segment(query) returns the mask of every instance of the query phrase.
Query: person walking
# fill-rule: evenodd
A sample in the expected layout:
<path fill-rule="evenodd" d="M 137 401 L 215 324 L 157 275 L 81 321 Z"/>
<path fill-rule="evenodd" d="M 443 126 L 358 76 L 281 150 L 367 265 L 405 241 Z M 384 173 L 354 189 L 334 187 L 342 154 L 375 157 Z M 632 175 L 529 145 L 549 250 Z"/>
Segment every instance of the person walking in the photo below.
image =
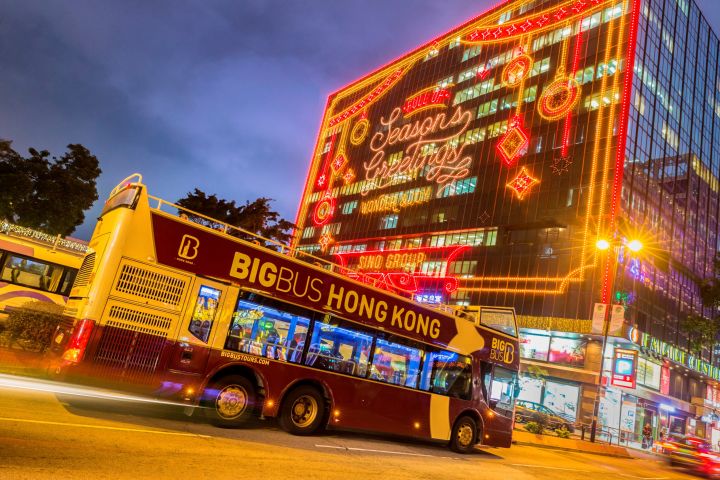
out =
<path fill-rule="evenodd" d="M 652 447 L 653 440 L 652 437 L 652 428 L 649 423 L 644 426 L 642 433 L 642 448 L 646 449 Z"/>

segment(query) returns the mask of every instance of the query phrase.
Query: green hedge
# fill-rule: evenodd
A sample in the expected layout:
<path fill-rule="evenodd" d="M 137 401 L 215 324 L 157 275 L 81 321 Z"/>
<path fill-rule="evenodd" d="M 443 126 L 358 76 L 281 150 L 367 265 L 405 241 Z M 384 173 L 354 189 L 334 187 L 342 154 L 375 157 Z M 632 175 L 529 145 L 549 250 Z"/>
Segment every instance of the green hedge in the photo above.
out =
<path fill-rule="evenodd" d="M 50 345 L 53 335 L 63 318 L 63 306 L 47 302 L 32 301 L 24 304 L 19 308 L 10 312 L 6 324 L 5 333 L 8 338 L 10 346 L 18 345 L 25 349 L 41 352 L 45 352 Z"/>

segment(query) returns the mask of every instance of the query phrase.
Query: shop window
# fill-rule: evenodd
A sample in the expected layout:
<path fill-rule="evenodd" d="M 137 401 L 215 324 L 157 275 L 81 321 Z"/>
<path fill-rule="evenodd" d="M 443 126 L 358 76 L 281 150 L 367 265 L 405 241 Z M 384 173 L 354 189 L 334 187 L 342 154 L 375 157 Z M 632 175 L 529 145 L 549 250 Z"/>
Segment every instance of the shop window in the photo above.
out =
<path fill-rule="evenodd" d="M 574 367 L 583 367 L 585 360 L 585 355 L 587 340 L 579 339 L 556 337 L 551 338 L 548 360 L 552 363 L 562 364 Z"/>
<path fill-rule="evenodd" d="M 545 382 L 545 389 L 543 401 L 543 405 L 552 411 L 556 414 L 573 422 L 577 420 L 577 411 L 580 386 L 555 382 L 549 380 Z"/>
<path fill-rule="evenodd" d="M 220 290 L 207 286 L 202 285 L 199 290 L 192 318 L 188 327 L 188 331 L 195 337 L 203 342 L 207 343 L 218 308 L 221 294 Z"/>
<path fill-rule="evenodd" d="M 341 327 L 334 319 L 330 321 L 318 321 L 314 324 L 312 336 L 305 361 L 306 365 L 325 370 L 334 371 L 360 377 L 365 377 L 367 372 L 369 351 L 372 344 L 372 336 L 346 327 Z"/>
<path fill-rule="evenodd" d="M 311 313 L 303 309 L 253 294 L 241 294 L 233 315 L 225 345 L 226 349 L 299 364 L 305 343 L 309 325 Z"/>
<path fill-rule="evenodd" d="M 521 358 L 543 361 L 547 361 L 550 347 L 550 337 L 548 336 L 520 333 L 520 352 Z"/>
<path fill-rule="evenodd" d="M 418 349 L 381 339 L 377 339 L 370 369 L 370 378 L 388 383 L 414 388 L 417 388 L 419 377 L 419 369 L 423 351 Z"/>

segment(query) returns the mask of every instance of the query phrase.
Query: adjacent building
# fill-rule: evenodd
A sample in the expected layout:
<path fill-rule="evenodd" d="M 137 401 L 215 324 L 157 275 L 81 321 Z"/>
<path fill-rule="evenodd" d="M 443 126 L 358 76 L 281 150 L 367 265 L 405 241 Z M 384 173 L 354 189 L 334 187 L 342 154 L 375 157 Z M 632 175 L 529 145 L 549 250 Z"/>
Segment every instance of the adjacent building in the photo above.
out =
<path fill-rule="evenodd" d="M 720 155 L 720 73 L 718 69 L 718 40 L 695 3 L 689 0 L 509 0 L 330 95 L 299 208 L 295 244 L 298 250 L 335 260 L 372 283 L 426 302 L 466 306 L 494 304 L 515 306 L 521 321 L 525 362 L 521 398 L 542 404 L 575 421 L 589 423 L 597 410 L 602 424 L 633 440 L 647 422 L 659 429 L 703 434 L 717 443 L 715 408 L 720 406 L 718 362 L 709 349 L 691 354 L 681 323 L 691 313 L 712 314 L 702 306 L 698 285 L 712 274 L 718 243 Z M 638 351 L 635 387 L 602 389 L 597 409 L 599 373 L 609 380 L 615 346 Z M 612 304 L 611 340 L 603 363 L 595 304 Z M 640 238 L 645 248 L 635 253 L 626 244 Z M 607 251 L 595 247 L 601 238 L 610 242 Z"/>

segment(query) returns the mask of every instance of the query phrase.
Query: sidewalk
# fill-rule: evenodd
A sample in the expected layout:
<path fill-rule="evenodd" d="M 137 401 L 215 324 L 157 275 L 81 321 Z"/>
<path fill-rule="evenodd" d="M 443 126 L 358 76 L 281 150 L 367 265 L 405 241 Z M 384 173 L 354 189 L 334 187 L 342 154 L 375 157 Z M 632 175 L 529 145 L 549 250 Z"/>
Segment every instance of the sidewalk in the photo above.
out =
<path fill-rule="evenodd" d="M 573 438 L 567 439 L 560 438 L 552 434 L 546 435 L 537 435 L 521 430 L 513 430 L 513 442 L 518 445 L 526 445 L 544 448 L 593 454 L 626 458 L 633 458 L 627 448 L 599 443 L 594 443 Z"/>
<path fill-rule="evenodd" d="M 0 347 L 0 373 L 33 377 L 47 377 L 48 360 L 42 353 L 24 351 L 20 349 L 9 348 L 5 346 Z"/>

